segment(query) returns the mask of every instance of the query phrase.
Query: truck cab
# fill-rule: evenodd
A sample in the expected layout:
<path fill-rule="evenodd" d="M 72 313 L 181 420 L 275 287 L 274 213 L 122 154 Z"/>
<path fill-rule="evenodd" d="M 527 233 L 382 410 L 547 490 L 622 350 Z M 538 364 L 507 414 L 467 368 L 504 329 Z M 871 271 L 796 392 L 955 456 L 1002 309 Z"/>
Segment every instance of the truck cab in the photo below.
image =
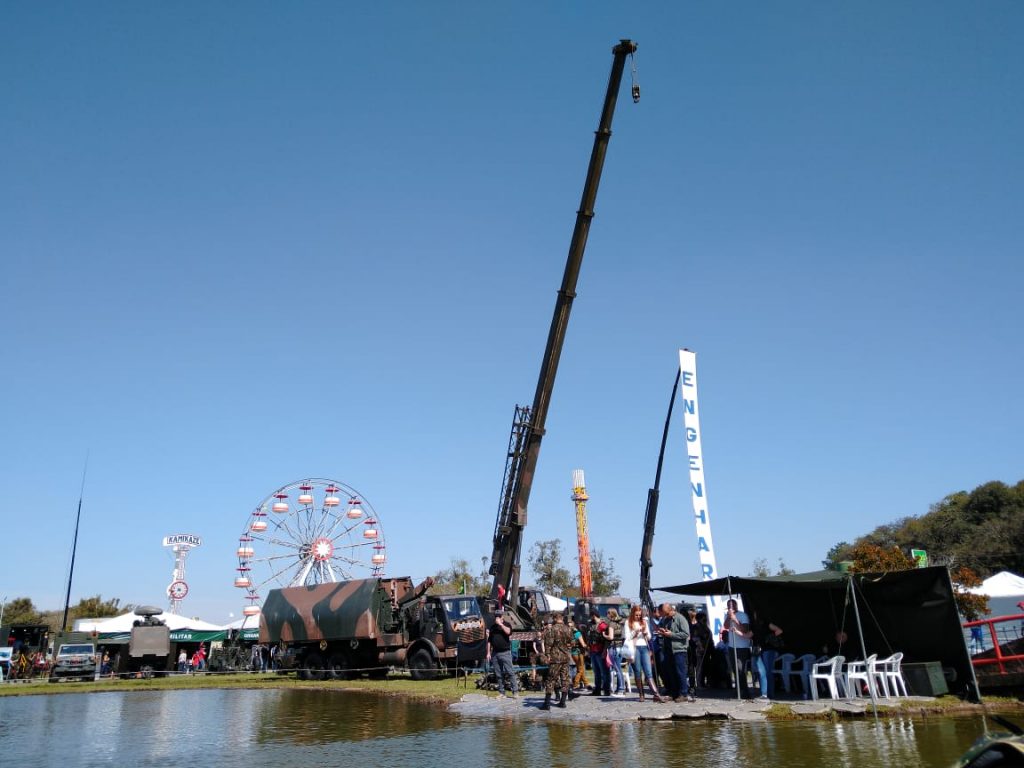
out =
<path fill-rule="evenodd" d="M 468 595 L 426 595 L 420 605 L 409 614 L 408 633 L 410 641 L 406 655 L 406 663 L 413 679 L 431 679 L 441 669 L 453 670 L 462 667 L 478 667 L 486 657 L 486 634 L 484 621 L 476 597 Z"/>

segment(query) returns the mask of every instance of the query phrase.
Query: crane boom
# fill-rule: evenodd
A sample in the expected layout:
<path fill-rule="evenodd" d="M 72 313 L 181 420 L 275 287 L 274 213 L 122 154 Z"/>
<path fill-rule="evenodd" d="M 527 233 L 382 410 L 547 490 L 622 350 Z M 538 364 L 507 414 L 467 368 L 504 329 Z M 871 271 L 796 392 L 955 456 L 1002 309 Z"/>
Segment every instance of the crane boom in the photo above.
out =
<path fill-rule="evenodd" d="M 489 572 L 493 577 L 491 598 L 496 600 L 504 589 L 513 598 L 518 590 L 523 530 L 527 523 L 527 508 L 555 378 L 592 218 L 599 184 L 611 131 L 611 127 L 626 57 L 636 51 L 637 45 L 632 40 L 622 40 L 612 49 L 613 63 L 570 246 L 561 287 L 558 293 L 532 407 L 516 407 L 508 453 L 503 487 L 493 541 L 494 545 Z M 639 101 L 639 87 L 634 84 L 632 89 L 633 101 Z"/>
<path fill-rule="evenodd" d="M 660 492 L 660 482 L 669 429 L 674 404 L 680 381 L 681 368 L 676 374 L 665 422 L 657 464 L 654 486 L 649 489 L 645 514 L 640 561 L 640 601 L 652 614 L 654 607 L 650 589 L 650 574 L 653 563 L 652 557 L 654 536 Z"/>

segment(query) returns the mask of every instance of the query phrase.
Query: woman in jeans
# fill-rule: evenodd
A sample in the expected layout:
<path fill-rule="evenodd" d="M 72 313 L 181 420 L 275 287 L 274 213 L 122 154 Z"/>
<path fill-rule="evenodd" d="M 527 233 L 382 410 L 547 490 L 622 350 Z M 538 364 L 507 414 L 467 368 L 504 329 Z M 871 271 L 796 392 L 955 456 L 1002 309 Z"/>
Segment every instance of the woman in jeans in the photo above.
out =
<path fill-rule="evenodd" d="M 650 688 L 654 701 L 661 702 L 662 698 L 659 694 L 653 680 L 651 665 L 650 646 L 651 635 L 649 627 L 642 615 L 640 605 L 631 606 L 629 617 L 624 628 L 625 639 L 633 644 L 635 651 L 632 666 L 640 701 L 645 701 L 645 683 Z"/>

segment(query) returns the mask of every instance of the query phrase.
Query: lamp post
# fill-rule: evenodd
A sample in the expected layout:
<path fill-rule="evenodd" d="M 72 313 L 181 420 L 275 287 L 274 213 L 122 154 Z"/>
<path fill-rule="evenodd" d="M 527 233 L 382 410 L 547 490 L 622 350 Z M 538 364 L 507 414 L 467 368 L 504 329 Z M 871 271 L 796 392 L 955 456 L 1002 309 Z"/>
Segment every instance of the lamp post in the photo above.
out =
<path fill-rule="evenodd" d="M 3 615 L 5 607 L 7 600 L 6 594 L 0 602 L 0 626 L 3 626 Z"/>

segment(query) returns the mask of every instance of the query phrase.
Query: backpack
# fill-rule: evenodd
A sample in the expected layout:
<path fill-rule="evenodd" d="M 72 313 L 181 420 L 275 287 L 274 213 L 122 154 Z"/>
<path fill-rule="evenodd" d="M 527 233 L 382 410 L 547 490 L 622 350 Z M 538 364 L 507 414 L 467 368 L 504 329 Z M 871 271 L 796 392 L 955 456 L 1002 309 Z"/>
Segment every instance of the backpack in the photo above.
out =
<path fill-rule="evenodd" d="M 614 645 L 621 645 L 624 639 L 624 624 L 620 621 L 608 621 L 612 629 L 613 641 L 612 641 Z"/>
<path fill-rule="evenodd" d="M 606 649 L 607 639 L 603 633 L 606 631 L 608 625 L 604 621 L 600 621 L 596 628 L 592 625 L 588 630 L 587 639 L 590 652 L 599 653 Z"/>

